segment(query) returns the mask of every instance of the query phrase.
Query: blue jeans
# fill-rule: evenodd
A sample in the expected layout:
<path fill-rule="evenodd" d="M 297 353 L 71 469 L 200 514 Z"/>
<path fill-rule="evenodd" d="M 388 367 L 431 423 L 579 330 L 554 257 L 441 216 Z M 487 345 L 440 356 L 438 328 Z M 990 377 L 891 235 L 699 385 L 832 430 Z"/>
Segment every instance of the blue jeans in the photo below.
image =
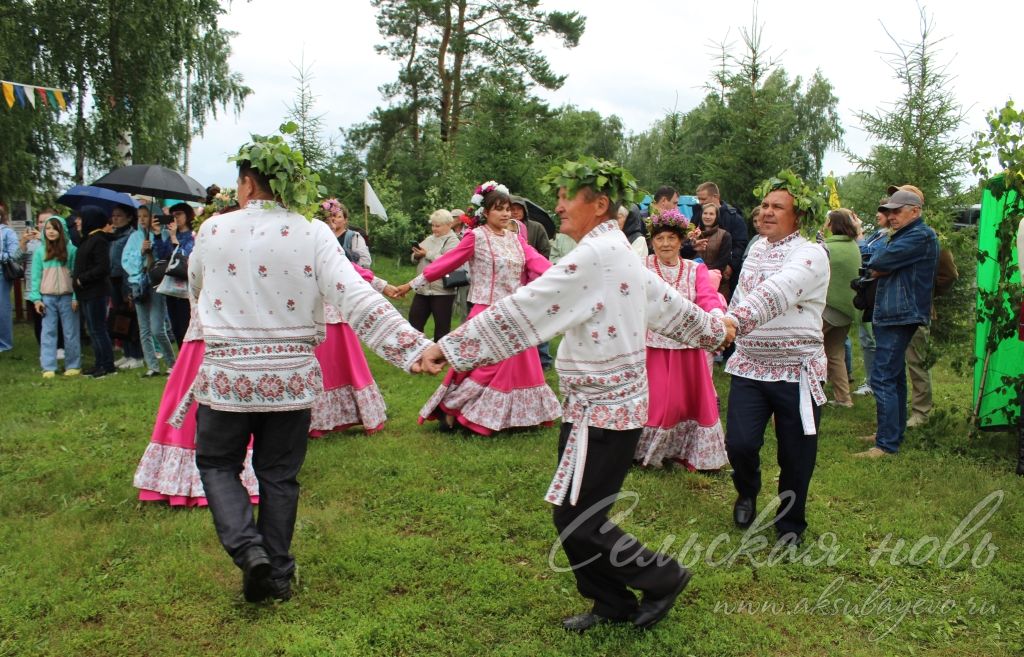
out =
<path fill-rule="evenodd" d="M 57 367 L 58 329 L 64 330 L 65 369 L 81 369 L 80 325 L 78 314 L 72 310 L 72 294 L 56 295 L 42 294 L 41 298 L 44 308 L 41 331 L 40 362 L 43 371 L 55 372 Z"/>
<path fill-rule="evenodd" d="M 917 329 L 917 325 L 877 326 L 873 327 L 876 347 L 870 383 L 876 402 L 877 427 L 876 434 L 876 447 L 890 453 L 896 453 L 904 437 L 907 419 L 906 349 Z"/>
<path fill-rule="evenodd" d="M 865 372 L 865 381 L 870 387 L 870 381 L 875 355 L 875 339 L 872 330 L 871 323 L 857 322 L 859 342 L 862 350 Z"/>
<path fill-rule="evenodd" d="M 0 352 L 7 351 L 13 348 L 13 317 L 12 294 L 12 284 L 0 274 Z"/>
<path fill-rule="evenodd" d="M 107 313 L 109 298 L 105 296 L 80 302 L 83 310 L 87 329 L 91 338 L 95 359 L 95 367 L 101 369 L 114 370 L 112 342 L 107 329 Z"/>
<path fill-rule="evenodd" d="M 851 382 L 853 380 L 852 357 L 852 343 L 848 334 L 844 343 L 844 357 L 848 378 Z"/>
<path fill-rule="evenodd" d="M 538 353 L 542 368 L 547 369 L 553 364 L 553 359 L 549 352 L 549 342 L 546 341 L 538 345 Z"/>
<path fill-rule="evenodd" d="M 158 346 L 166 361 L 169 368 L 174 366 L 175 359 L 172 342 L 167 330 L 169 326 L 167 319 L 165 296 L 152 291 L 147 301 L 135 303 L 135 308 L 138 319 L 140 338 L 144 361 L 149 370 L 159 371 L 159 363 L 155 353 Z"/>

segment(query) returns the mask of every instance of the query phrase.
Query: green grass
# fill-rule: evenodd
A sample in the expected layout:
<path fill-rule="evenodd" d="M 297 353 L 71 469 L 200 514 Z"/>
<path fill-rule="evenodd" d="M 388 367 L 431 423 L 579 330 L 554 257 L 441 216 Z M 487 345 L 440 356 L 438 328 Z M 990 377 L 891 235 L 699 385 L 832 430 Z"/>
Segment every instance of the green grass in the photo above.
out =
<path fill-rule="evenodd" d="M 438 380 L 408 377 L 371 356 L 371 366 L 390 408 L 386 430 L 369 438 L 354 430 L 312 442 L 302 475 L 303 492 L 293 548 L 300 566 L 296 597 L 287 604 L 249 606 L 240 599 L 240 575 L 218 544 L 208 512 L 138 504 L 131 477 L 149 437 L 163 382 L 124 374 L 99 380 L 42 380 L 30 328 L 16 327 L 16 350 L 0 356 L 0 655 L 717 655 L 1012 655 L 1024 650 L 1023 484 L 1012 472 L 1010 436 L 990 433 L 969 444 L 962 419 L 969 404 L 970 384 L 940 364 L 934 371 L 937 412 L 928 426 L 912 431 L 900 457 L 863 463 L 849 456 L 863 447 L 855 437 L 873 431 L 874 403 L 858 397 L 855 409 L 825 409 L 817 467 L 809 498 L 810 539 L 831 532 L 843 556 L 831 564 L 786 563 L 754 567 L 747 558 L 717 565 L 700 558 L 682 602 L 655 631 L 643 634 L 626 627 L 602 627 L 581 637 L 559 629 L 560 617 L 586 609 L 570 573 L 553 571 L 547 562 L 554 538 L 549 506 L 542 501 L 555 459 L 556 429 L 517 432 L 493 438 L 448 436 L 415 424 L 415 414 Z M 634 469 L 624 485 L 640 499 L 622 525 L 653 546 L 676 537 L 668 551 L 678 555 L 691 534 L 705 549 L 720 533 L 729 540 L 714 553 L 717 559 L 739 544 L 743 534 L 731 527 L 732 486 L 729 477 Z M 988 564 L 942 567 L 937 556 L 916 565 L 870 559 L 888 534 L 911 545 L 929 535 L 944 541 L 972 508 L 993 491 L 1004 491 L 999 509 L 966 542 L 974 549 L 987 531 L 997 552 Z M 763 449 L 766 506 L 778 474 L 772 437 Z M 411 268 L 376 262 L 381 274 L 399 283 L 411 277 Z M 904 606 L 924 600 L 885 636 Z M 721 374 L 716 378 L 723 396 L 729 383 Z M 838 598 L 865 608 L 847 610 Z M 947 599 L 956 607 L 937 609 Z"/>

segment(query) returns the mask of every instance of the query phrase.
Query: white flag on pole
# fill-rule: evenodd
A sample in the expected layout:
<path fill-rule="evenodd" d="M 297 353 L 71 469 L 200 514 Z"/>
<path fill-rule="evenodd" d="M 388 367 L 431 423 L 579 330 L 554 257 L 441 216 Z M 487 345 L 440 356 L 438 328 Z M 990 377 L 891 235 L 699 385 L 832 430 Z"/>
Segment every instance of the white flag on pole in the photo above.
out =
<path fill-rule="evenodd" d="M 364 179 L 364 205 L 367 209 L 369 214 L 382 217 L 386 222 L 388 218 L 384 207 L 369 183 L 368 180 Z"/>

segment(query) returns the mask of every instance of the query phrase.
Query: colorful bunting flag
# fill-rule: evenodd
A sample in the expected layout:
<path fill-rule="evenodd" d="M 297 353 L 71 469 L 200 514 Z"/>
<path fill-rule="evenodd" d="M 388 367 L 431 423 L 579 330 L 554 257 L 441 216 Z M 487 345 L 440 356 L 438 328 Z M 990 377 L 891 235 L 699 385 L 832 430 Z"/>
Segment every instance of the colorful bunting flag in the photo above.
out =
<path fill-rule="evenodd" d="M 67 102 L 64 95 L 65 90 L 0 80 L 0 88 L 2 88 L 3 99 L 6 101 L 8 108 L 13 108 L 15 99 L 23 109 L 27 105 L 34 109 L 37 107 L 36 100 L 36 93 L 42 102 L 40 106 L 45 108 L 48 104 L 57 110 L 67 110 Z"/>

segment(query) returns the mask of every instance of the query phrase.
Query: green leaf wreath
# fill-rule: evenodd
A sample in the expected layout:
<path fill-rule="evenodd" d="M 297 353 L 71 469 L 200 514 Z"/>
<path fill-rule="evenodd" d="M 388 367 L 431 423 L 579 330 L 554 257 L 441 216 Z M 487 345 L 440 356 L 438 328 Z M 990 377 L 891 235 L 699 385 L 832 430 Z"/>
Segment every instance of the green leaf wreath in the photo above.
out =
<path fill-rule="evenodd" d="M 794 199 L 794 208 L 798 216 L 801 234 L 809 238 L 813 238 L 819 229 L 824 216 L 828 213 L 827 199 L 828 195 L 827 189 L 822 185 L 814 185 L 806 183 L 793 170 L 785 169 L 774 176 L 765 180 L 752 191 L 757 199 L 764 199 L 770 192 L 781 190 L 788 192 Z"/>
<path fill-rule="evenodd" d="M 629 171 L 608 160 L 599 160 L 590 156 L 584 156 L 578 161 L 571 161 L 552 167 L 547 174 L 540 179 L 540 188 L 543 194 L 565 187 L 567 196 L 572 197 L 582 188 L 589 187 L 596 192 L 605 194 L 613 201 L 631 203 L 638 200 L 640 194 L 636 179 Z"/>
<path fill-rule="evenodd" d="M 265 175 L 269 179 L 271 190 L 277 199 L 288 208 L 296 209 L 311 204 L 326 193 L 326 188 L 320 184 L 320 176 L 306 166 L 301 152 L 291 148 L 281 135 L 264 136 L 251 134 L 251 142 L 243 145 L 235 156 L 229 157 L 228 162 L 248 161 L 254 169 Z M 279 131 L 284 135 L 291 134 L 297 131 L 298 127 L 293 121 L 280 125 Z"/>

